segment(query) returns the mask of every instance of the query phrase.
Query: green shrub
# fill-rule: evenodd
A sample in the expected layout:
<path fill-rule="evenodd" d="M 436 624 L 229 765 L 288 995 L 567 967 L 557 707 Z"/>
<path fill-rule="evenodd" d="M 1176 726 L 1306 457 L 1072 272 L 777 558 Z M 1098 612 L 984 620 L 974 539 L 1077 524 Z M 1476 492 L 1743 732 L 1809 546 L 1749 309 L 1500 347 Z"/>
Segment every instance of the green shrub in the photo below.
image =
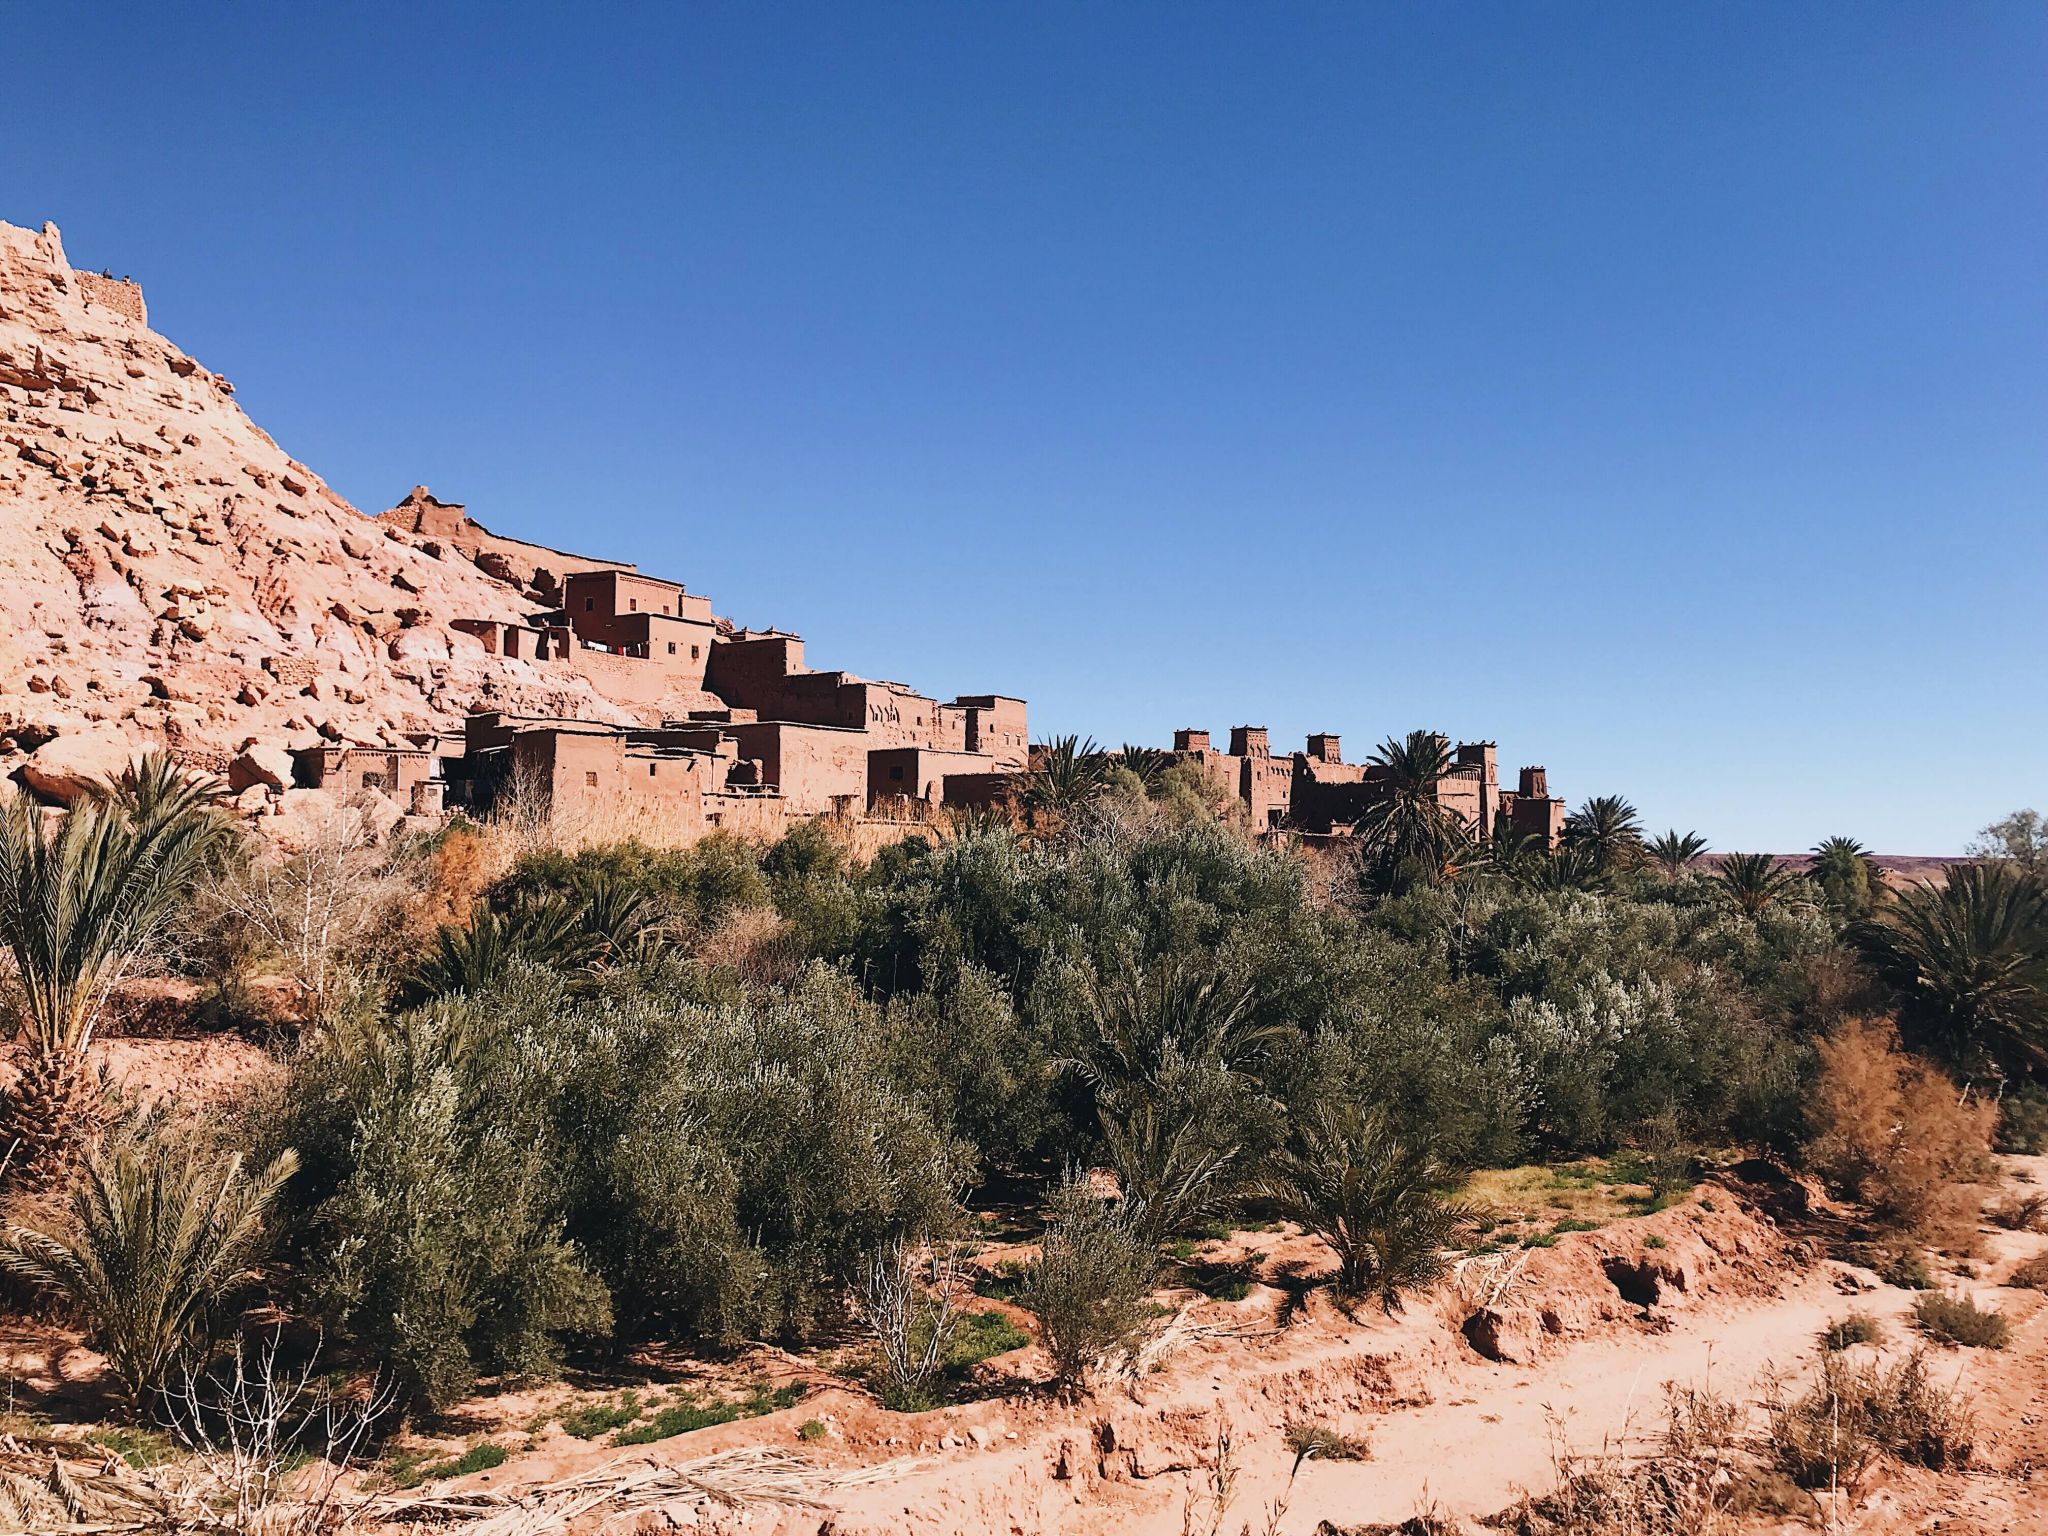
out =
<path fill-rule="evenodd" d="M 1876 1269 L 1880 1279 L 1886 1283 L 1902 1289 L 1924 1291 L 1932 1289 L 1934 1281 L 1922 1251 L 1912 1247 L 1898 1247 L 1881 1254 L 1878 1259 Z"/>
<path fill-rule="evenodd" d="M 2048 1194 L 2036 1190 L 2018 1193 L 1987 1209 L 1985 1214 L 1994 1224 L 2008 1230 L 2028 1232 L 2048 1231 Z"/>
<path fill-rule="evenodd" d="M 2037 1155 L 2048 1150 L 2048 1089 L 2029 1081 L 2001 1100 L 1995 1150 L 2008 1154 Z"/>
<path fill-rule="evenodd" d="M 2003 1349 L 2010 1340 L 2010 1324 L 1999 1311 L 1980 1308 L 1965 1295 L 1930 1292 L 1919 1297 L 1914 1309 L 1916 1325 L 1929 1336 L 1941 1341 L 1969 1347 Z"/>
<path fill-rule="evenodd" d="M 545 1376 L 577 1338 L 635 1340 L 657 1332 L 718 1342 L 805 1331 L 867 1251 L 905 1230 L 943 1230 L 958 1218 L 955 1193 L 971 1166 L 970 1150 L 943 1134 L 893 1069 L 884 1018 L 842 978 L 818 968 L 789 990 L 718 1004 L 702 1002 L 692 971 L 660 956 L 581 989 L 523 965 L 479 997 L 445 999 L 372 1028 L 319 1034 L 303 1047 L 272 1130 L 303 1150 L 301 1260 L 329 1326 L 388 1369 L 416 1405 L 453 1403 L 483 1369 Z"/>
<path fill-rule="evenodd" d="M 1043 1343 L 1052 1360 L 1056 1382 L 1069 1391 L 1083 1386 L 1087 1372 L 1108 1355 L 1136 1348 L 1149 1319 L 1149 1298 L 1157 1271 L 1157 1255 L 1119 1203 L 1103 1201 L 1086 1174 L 1072 1171 L 1053 1192 L 1039 1259 L 1027 1268 L 1020 1301 L 1038 1319 Z"/>
<path fill-rule="evenodd" d="M 816 1442 L 824 1440 L 828 1433 L 827 1426 L 820 1420 L 813 1418 L 805 1421 L 798 1429 L 799 1437 L 807 1442 Z"/>
<path fill-rule="evenodd" d="M 2048 1254 L 2039 1254 L 2019 1264 L 2005 1282 L 2008 1287 L 2048 1291 Z"/>
<path fill-rule="evenodd" d="M 1820 1341 L 1823 1351 L 1838 1352 L 1855 1346 L 1881 1343 L 1884 1337 L 1883 1327 L 1873 1315 L 1863 1312 L 1853 1312 L 1828 1326 L 1821 1334 Z"/>

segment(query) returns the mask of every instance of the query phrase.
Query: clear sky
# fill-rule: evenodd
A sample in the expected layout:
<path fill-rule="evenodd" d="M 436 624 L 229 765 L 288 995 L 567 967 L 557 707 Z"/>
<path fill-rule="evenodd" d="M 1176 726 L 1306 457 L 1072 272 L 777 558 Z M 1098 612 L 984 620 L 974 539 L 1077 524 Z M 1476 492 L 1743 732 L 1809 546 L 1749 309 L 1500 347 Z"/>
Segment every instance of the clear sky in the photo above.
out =
<path fill-rule="evenodd" d="M 1891 852 L 1955 852 L 1980 824 L 2048 794 L 2042 598 L 2048 558 L 2048 6 L 2011 4 L 1207 4 L 69 5 L 0 0 L 0 219 L 61 224 L 73 262 L 141 277 L 157 327 L 231 378 L 256 421 L 366 510 L 423 481 L 500 531 L 632 560 L 710 594 L 721 614 L 803 631 L 814 663 L 954 691 L 1023 693 L 1036 731 L 1162 744 L 1175 725 L 1342 731 L 1349 755 L 1416 725 L 1499 739 L 1504 766 L 1543 761 L 1562 794 L 1628 793 L 1654 827 L 1697 827 L 1721 848 L 1797 849 L 1842 832 Z"/>

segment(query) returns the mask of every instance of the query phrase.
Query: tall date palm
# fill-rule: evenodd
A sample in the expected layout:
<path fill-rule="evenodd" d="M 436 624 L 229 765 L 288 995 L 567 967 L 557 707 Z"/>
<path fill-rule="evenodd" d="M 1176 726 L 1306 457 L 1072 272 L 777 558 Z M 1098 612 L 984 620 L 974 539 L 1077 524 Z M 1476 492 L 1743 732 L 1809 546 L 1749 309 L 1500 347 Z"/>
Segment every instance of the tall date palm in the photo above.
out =
<path fill-rule="evenodd" d="M 1942 887 L 1923 885 L 1904 893 L 1874 920 L 1856 930 L 1874 960 L 1906 997 L 1908 1019 L 1930 1042 L 1972 1071 L 1988 1059 L 2002 1066 L 2048 1070 L 2048 892 L 2039 881 L 2009 863 L 1952 866 Z"/>
<path fill-rule="evenodd" d="M 216 807 L 220 787 L 212 780 L 187 777 L 163 757 L 151 756 L 114 784 L 82 798 L 51 828 L 49 817 L 24 790 L 0 805 L 0 940 L 11 954 L 22 1071 L 0 1107 L 0 1142 L 11 1157 L 10 1176 L 45 1183 L 59 1173 L 97 1123 L 100 1087 L 87 1068 L 87 1053 L 113 991 L 161 940 L 182 902 L 231 845 L 236 833 Z"/>
<path fill-rule="evenodd" d="M 1694 864 L 1708 849 L 1708 840 L 1695 832 L 1681 833 L 1672 828 L 1644 846 L 1646 855 L 1667 877 L 1676 878 Z"/>
<path fill-rule="evenodd" d="M 1632 867 L 1641 858 L 1643 838 L 1638 813 L 1631 803 L 1621 796 L 1591 797 L 1567 818 L 1563 839 L 1567 844 L 1586 850 L 1601 873 L 1610 873 Z"/>

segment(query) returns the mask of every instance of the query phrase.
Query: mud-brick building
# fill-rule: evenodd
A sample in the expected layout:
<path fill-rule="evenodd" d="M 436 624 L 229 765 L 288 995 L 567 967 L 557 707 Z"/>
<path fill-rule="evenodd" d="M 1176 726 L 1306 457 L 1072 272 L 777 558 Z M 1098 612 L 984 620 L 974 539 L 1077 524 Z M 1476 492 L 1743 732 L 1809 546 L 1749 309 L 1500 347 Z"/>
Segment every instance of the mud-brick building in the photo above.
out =
<path fill-rule="evenodd" d="M 1175 732 L 1170 758 L 1195 765 L 1210 780 L 1242 801 L 1255 828 L 1334 836 L 1349 835 L 1388 791 L 1386 770 L 1370 763 L 1345 763 L 1339 734 L 1311 733 L 1301 751 L 1275 756 L 1265 727 L 1239 726 L 1230 731 L 1228 752 L 1215 751 L 1209 731 L 1189 728 Z M 1437 786 L 1438 799 L 1477 839 L 1488 840 L 1501 825 L 1544 837 L 1553 848 L 1563 835 L 1564 802 L 1549 797 L 1543 768 L 1523 768 L 1517 792 L 1504 792 L 1499 785 L 1495 742 L 1459 743 L 1451 753 L 1452 765 Z"/>
<path fill-rule="evenodd" d="M 899 683 L 807 666 L 801 637 L 779 630 L 737 630 L 715 617 L 708 599 L 677 584 L 623 567 L 573 570 L 561 580 L 561 608 L 510 619 L 474 618 L 456 622 L 493 654 L 578 674 L 620 707 L 649 718 L 639 726 L 581 720 L 479 716 L 470 725 L 462 764 L 445 767 L 451 798 L 481 809 L 514 785 L 570 815 L 616 805 L 659 809 L 671 823 L 695 821 L 705 831 L 742 825 L 771 831 L 789 819 L 949 803 L 948 781 L 992 779 L 1024 769 L 1029 751 L 1025 701 L 1000 694 L 965 695 L 946 703 Z"/>

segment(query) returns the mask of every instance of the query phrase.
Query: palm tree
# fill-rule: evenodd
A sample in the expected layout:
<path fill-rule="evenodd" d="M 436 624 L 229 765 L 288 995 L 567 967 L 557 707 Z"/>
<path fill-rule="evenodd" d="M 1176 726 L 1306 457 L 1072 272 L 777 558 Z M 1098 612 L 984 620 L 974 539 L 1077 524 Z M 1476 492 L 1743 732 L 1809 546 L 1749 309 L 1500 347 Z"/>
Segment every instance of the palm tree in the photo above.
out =
<path fill-rule="evenodd" d="M 13 957 L 24 1052 L 20 1075 L 6 1097 L 4 1133 L 15 1177 L 47 1183 L 97 1126 L 101 1087 L 87 1069 L 87 1053 L 112 992 L 158 944 L 182 903 L 202 877 L 217 864 L 237 834 L 217 809 L 218 782 L 185 775 L 154 753 L 116 783 L 80 799 L 52 831 L 41 807 L 19 789 L 0 809 L 0 937 Z"/>
<path fill-rule="evenodd" d="M 1712 878 L 1724 897 L 1741 912 L 1752 918 L 1760 916 L 1770 908 L 1793 897 L 1806 882 L 1800 871 L 1768 854 L 1732 853 L 1723 856 Z"/>
<path fill-rule="evenodd" d="M 1460 816 L 1442 800 L 1443 784 L 1455 764 L 1448 738 L 1420 729 L 1384 741 L 1369 758 L 1367 780 L 1379 793 L 1359 821 L 1357 831 L 1367 851 L 1389 870 L 1406 864 L 1420 868 L 1430 878 L 1438 877 L 1470 839 Z"/>
<path fill-rule="evenodd" d="M 1695 832 L 1681 833 L 1673 829 L 1646 844 L 1646 856 L 1669 877 L 1675 878 L 1685 872 L 1708 848 L 1707 840 Z"/>
<path fill-rule="evenodd" d="M 1610 873 L 1631 867 L 1641 858 L 1643 838 L 1638 814 L 1630 802 L 1619 796 L 1591 797 L 1567 818 L 1563 836 L 1566 843 L 1588 849 L 1601 873 Z"/>
<path fill-rule="evenodd" d="M 1288 1032 L 1290 1026 L 1250 1019 L 1253 991 L 1200 965 L 1162 961 L 1144 969 L 1131 963 L 1111 982 L 1091 986 L 1092 1038 L 1079 1056 L 1062 1064 L 1092 1089 L 1103 1138 L 1137 1227 L 1154 1240 L 1205 1215 L 1233 1193 L 1241 1151 L 1222 1126 L 1234 1096 L 1260 1073 L 1265 1046 Z"/>
<path fill-rule="evenodd" d="M 191 1145 L 160 1135 L 143 1145 L 130 1144 L 89 1154 L 72 1189 L 65 1219 L 47 1224 L 12 1224 L 0 1239 L 0 1269 L 26 1280 L 74 1307 L 122 1386 L 128 1405 L 137 1415 L 151 1410 L 185 1367 L 201 1368 L 221 1303 L 254 1277 L 250 1265 L 260 1248 L 266 1212 L 298 1164 L 289 1150 L 254 1175 L 244 1174 L 239 1154 L 216 1160 L 201 1157 Z"/>
<path fill-rule="evenodd" d="M 609 870 L 576 873 L 568 887 L 513 905 L 507 911 L 479 910 L 466 926 L 446 925 L 438 932 L 434 949 L 407 977 L 398 995 L 402 1004 L 411 1007 L 451 993 L 475 994 L 502 978 L 514 963 L 534 965 L 583 982 L 612 966 L 657 955 L 670 937 L 646 893 Z"/>
<path fill-rule="evenodd" d="M 1327 1242 L 1339 1257 L 1338 1292 L 1347 1297 L 1375 1296 L 1388 1312 L 1398 1309 L 1400 1293 L 1440 1278 L 1448 1268 L 1444 1250 L 1455 1245 L 1473 1226 L 1473 1215 L 1465 1205 L 1445 1200 L 1434 1189 L 1439 1172 L 1426 1152 L 1400 1144 L 1377 1119 L 1347 1105 L 1326 1107 L 1299 1127 L 1296 1145 L 1276 1156 L 1258 1191 L 1284 1215 Z"/>
<path fill-rule="evenodd" d="M 1880 916 L 1856 930 L 1867 950 L 1907 1000 L 1909 1021 L 1960 1065 L 1973 1069 L 1986 1061 L 2048 1070 L 2048 889 L 2009 863 L 1951 866 L 1944 886 L 1923 885 L 1904 893 Z"/>
<path fill-rule="evenodd" d="M 1092 738 L 1084 739 L 1070 733 L 1033 746 L 1023 794 L 1025 808 L 1034 813 L 1048 812 L 1066 818 L 1101 796 L 1110 763 Z"/>
<path fill-rule="evenodd" d="M 1843 918 L 1851 921 L 1867 917 L 1889 894 L 1882 871 L 1868 851 L 1856 838 L 1834 835 L 1815 846 L 1808 874 L 1829 906 Z"/>
<path fill-rule="evenodd" d="M 1508 871 L 1512 883 L 1524 889 L 1556 891 L 1573 890 L 1591 891 L 1605 889 L 1611 883 L 1608 873 L 1600 864 L 1593 850 L 1582 845 L 1564 845 L 1552 853 L 1541 853 L 1519 860 Z"/>
<path fill-rule="evenodd" d="M 1171 761 L 1170 754 L 1160 749 L 1133 745 L 1125 743 L 1113 757 L 1114 765 L 1126 769 L 1136 777 L 1149 796 L 1158 793 L 1161 778 Z"/>

